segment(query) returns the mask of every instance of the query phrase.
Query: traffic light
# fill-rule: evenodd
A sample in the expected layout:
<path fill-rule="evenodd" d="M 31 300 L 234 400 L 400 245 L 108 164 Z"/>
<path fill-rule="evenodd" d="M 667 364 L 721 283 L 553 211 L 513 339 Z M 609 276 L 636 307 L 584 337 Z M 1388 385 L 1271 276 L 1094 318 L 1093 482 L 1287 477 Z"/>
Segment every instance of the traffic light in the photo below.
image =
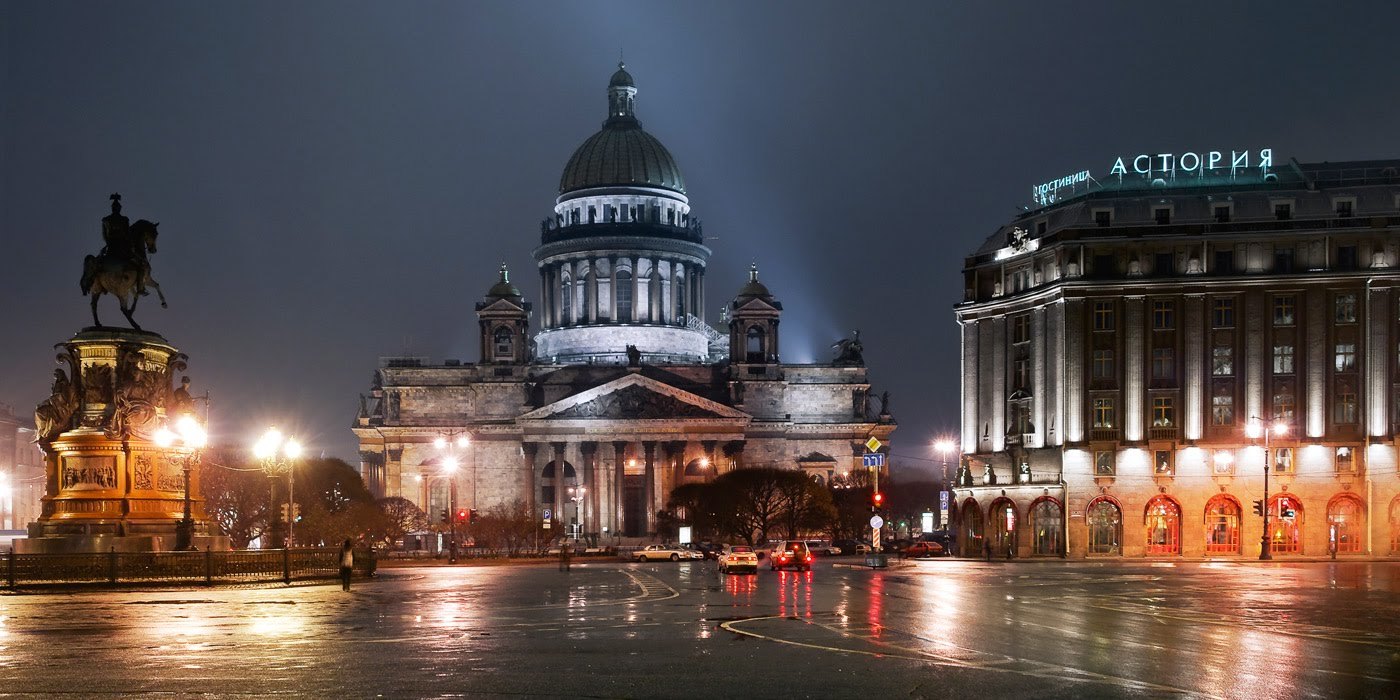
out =
<path fill-rule="evenodd" d="M 450 517 L 450 513 L 448 509 L 442 509 L 440 517 L 440 522 L 443 524 L 449 524 L 451 521 Z"/>
<path fill-rule="evenodd" d="M 881 492 L 876 491 L 873 495 L 873 504 L 876 509 L 882 507 L 884 498 Z"/>
<path fill-rule="evenodd" d="M 288 520 L 288 505 L 285 503 L 281 503 L 279 511 L 281 520 L 286 521 Z"/>
<path fill-rule="evenodd" d="M 1255 515 L 1264 516 L 1264 504 L 1262 500 L 1253 500 L 1253 510 Z"/>
<path fill-rule="evenodd" d="M 469 522 L 467 509 L 459 509 L 457 512 L 457 521 L 464 523 Z"/>
<path fill-rule="evenodd" d="M 478 513 L 476 509 L 469 509 L 468 514 L 468 523 L 477 521 L 478 517 Z"/>
<path fill-rule="evenodd" d="M 301 518 L 300 511 L 300 505 L 294 502 L 291 507 L 291 519 L 294 521 L 299 522 Z"/>

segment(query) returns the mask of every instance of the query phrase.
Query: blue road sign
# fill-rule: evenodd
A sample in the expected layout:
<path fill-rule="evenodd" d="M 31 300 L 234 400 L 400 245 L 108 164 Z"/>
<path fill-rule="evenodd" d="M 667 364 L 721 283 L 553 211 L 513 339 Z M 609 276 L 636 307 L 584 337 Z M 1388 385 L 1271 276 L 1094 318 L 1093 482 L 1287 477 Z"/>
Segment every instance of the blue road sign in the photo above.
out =
<path fill-rule="evenodd" d="M 870 468 L 883 467 L 885 464 L 885 457 L 884 453 L 867 453 L 863 455 L 863 467 Z"/>

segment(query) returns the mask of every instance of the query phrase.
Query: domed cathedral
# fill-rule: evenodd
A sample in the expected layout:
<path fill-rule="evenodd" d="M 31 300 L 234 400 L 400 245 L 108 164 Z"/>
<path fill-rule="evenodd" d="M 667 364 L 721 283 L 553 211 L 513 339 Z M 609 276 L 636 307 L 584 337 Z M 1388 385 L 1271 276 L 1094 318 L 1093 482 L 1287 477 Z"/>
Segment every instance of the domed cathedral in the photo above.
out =
<path fill-rule="evenodd" d="M 888 444 L 896 422 L 881 403 L 874 407 L 858 336 L 841 342 L 830 363 L 786 364 L 781 361 L 779 323 L 784 306 L 762 282 L 756 264 L 723 310 L 724 331 L 706 324 L 705 277 L 709 254 L 674 157 L 637 121 L 635 81 L 621 64 L 607 85 L 608 113 L 601 129 L 578 146 L 564 168 L 552 216 L 541 224 L 541 243 L 533 252 L 542 283 L 538 318 L 504 265 L 477 307 L 481 358 L 475 363 L 404 356 L 382 359 L 355 422 L 364 479 L 376 495 L 408 497 L 437 520 L 449 509 L 524 508 L 553 535 L 606 544 L 657 536 L 672 488 L 688 482 L 709 480 L 731 469 L 761 467 L 801 469 L 823 484 L 859 468 L 870 436 Z"/>
<path fill-rule="evenodd" d="M 577 148 L 563 171 L 553 216 L 542 223 L 541 244 L 533 254 L 540 270 L 543 307 L 540 332 L 536 337 L 538 359 L 551 362 L 625 362 L 627 347 L 635 347 L 648 362 L 702 362 L 710 357 L 710 339 L 703 324 L 703 278 L 710 251 L 703 243 L 700 221 L 692 218 L 681 172 L 670 152 L 643 128 L 635 113 L 637 87 L 622 63 L 608 85 L 608 115 L 601 128 Z"/>

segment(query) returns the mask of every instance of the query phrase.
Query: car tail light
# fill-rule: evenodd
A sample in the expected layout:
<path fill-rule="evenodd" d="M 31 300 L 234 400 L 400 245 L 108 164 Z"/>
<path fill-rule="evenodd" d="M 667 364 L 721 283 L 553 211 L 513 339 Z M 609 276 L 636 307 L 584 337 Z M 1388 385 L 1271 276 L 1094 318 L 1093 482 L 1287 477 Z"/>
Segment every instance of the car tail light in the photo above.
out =
<path fill-rule="evenodd" d="M 813 561 L 813 557 L 809 555 L 809 556 L 806 557 L 806 561 L 810 563 L 811 562 Z"/>

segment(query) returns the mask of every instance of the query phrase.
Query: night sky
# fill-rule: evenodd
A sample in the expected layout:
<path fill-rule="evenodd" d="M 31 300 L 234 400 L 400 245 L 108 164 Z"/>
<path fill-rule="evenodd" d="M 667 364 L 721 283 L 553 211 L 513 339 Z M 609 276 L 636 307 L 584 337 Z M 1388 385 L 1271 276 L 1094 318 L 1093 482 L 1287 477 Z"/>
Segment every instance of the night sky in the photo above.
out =
<path fill-rule="evenodd" d="M 151 261 L 171 308 L 143 299 L 136 319 L 188 353 L 195 393 L 211 392 L 214 438 L 242 445 L 272 422 L 302 437 L 313 450 L 355 461 L 351 420 L 381 356 L 478 359 L 474 307 L 504 260 L 530 301 L 539 301 L 539 282 L 530 257 L 568 156 L 605 119 L 605 88 L 621 49 L 638 86 L 638 117 L 675 155 L 714 253 L 707 278 L 709 322 L 743 282 L 750 261 L 784 305 L 784 361 L 827 361 L 831 342 L 861 328 L 874 391 L 893 393 L 897 454 L 927 458 L 932 437 L 957 430 L 958 338 L 952 307 L 961 298 L 960 263 L 984 238 L 1030 203 L 1031 186 L 1082 169 L 1105 174 L 1116 155 L 1273 147 L 1276 158 L 1309 161 L 1400 157 L 1398 55 L 1381 30 L 1400 26 L 1400 4 L 1307 3 L 976 3 L 687 3 L 7 2 L 0 5 L 0 330 L 0 400 L 26 416 L 47 395 L 55 344 L 92 321 L 77 285 L 83 255 L 97 252 L 110 192 L 122 192 L 127 216 L 160 221 L 159 251 Z M 109 297 L 99 307 L 107 324 L 122 320 Z"/>

